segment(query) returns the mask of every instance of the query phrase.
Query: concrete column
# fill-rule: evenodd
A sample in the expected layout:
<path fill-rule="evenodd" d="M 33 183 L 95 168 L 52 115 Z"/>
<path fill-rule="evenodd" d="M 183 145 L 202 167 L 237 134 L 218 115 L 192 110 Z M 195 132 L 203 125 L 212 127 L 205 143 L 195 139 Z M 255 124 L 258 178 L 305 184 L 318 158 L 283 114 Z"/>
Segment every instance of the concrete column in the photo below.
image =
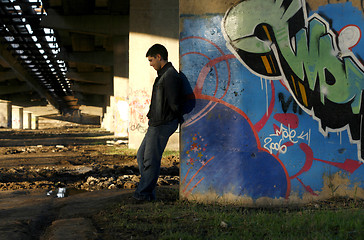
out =
<path fill-rule="evenodd" d="M 30 112 L 24 112 L 23 115 L 23 128 L 26 129 L 31 129 L 32 125 L 32 113 Z"/>
<path fill-rule="evenodd" d="M 12 105 L 10 101 L 0 100 L 0 127 L 9 128 L 13 127 L 12 126 Z"/>
<path fill-rule="evenodd" d="M 132 0 L 130 4 L 129 58 L 129 87 L 130 91 L 129 98 L 129 104 L 130 108 L 129 115 L 129 148 L 138 148 L 144 136 L 148 121 L 145 115 L 148 111 L 150 97 L 154 80 L 157 75 L 156 71 L 150 66 L 145 55 L 148 49 L 156 43 L 160 43 L 167 48 L 169 55 L 169 59 L 178 71 L 179 65 L 179 0 Z M 178 134 L 174 134 L 170 139 L 167 148 L 172 149 L 178 149 Z"/>
<path fill-rule="evenodd" d="M 114 121 L 114 132 L 115 136 L 120 137 L 128 137 L 128 96 L 129 80 L 128 71 L 129 69 L 128 60 L 129 41 L 128 36 L 114 36 L 113 39 L 114 61 L 114 75 L 113 79 L 114 95 L 114 105 L 113 109 Z"/>
<path fill-rule="evenodd" d="M 16 106 L 12 106 L 12 128 L 15 129 L 23 129 L 23 108 L 21 107 Z"/>
<path fill-rule="evenodd" d="M 114 132 L 114 113 L 113 115 L 114 109 L 113 111 L 114 105 L 114 98 L 112 95 L 110 98 L 110 106 L 107 106 L 106 108 L 106 112 L 104 113 L 103 120 L 101 126 L 103 128 L 108 131 L 113 132 Z"/>
<path fill-rule="evenodd" d="M 34 115 L 32 115 L 31 122 L 31 129 L 38 129 L 39 127 L 39 117 Z"/>

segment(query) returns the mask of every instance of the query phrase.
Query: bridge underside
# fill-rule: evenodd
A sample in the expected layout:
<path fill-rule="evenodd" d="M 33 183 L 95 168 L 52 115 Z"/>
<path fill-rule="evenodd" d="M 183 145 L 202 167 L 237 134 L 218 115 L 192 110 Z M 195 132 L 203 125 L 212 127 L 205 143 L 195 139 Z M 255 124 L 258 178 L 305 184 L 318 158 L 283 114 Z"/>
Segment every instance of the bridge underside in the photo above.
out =
<path fill-rule="evenodd" d="M 128 74 L 127 54 L 119 53 L 128 49 L 129 21 L 129 1 L 107 0 L 61 0 L 0 0 L 0 99 L 10 101 L 12 105 L 20 106 L 26 109 L 37 106 L 47 106 L 56 110 L 63 115 L 84 113 L 103 116 L 109 103 L 109 97 L 114 95 L 113 82 L 115 74 L 122 74 L 126 79 Z M 122 65 L 115 67 L 115 62 Z M 121 57 L 123 61 L 117 60 Z"/>

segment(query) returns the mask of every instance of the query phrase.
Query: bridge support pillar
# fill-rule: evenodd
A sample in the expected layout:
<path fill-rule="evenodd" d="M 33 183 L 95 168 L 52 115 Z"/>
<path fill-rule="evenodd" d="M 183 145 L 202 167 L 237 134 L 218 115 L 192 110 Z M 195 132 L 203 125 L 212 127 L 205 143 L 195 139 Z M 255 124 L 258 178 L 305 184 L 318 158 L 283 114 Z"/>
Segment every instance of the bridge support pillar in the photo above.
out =
<path fill-rule="evenodd" d="M 110 99 L 114 117 L 114 130 L 115 136 L 120 137 L 128 137 L 129 112 L 128 95 L 129 84 L 128 67 L 128 62 L 129 38 L 126 36 L 113 36 L 114 62 L 114 75 L 113 79 L 114 93 L 114 98 Z"/>
<path fill-rule="evenodd" d="M 129 57 L 129 106 L 130 110 L 129 121 L 129 148 L 138 148 L 145 134 L 148 125 L 148 121 L 146 114 L 149 109 L 150 97 L 154 81 L 157 74 L 155 70 L 151 67 L 145 55 L 149 48 L 153 45 L 157 43 L 164 45 L 168 51 L 168 59 L 178 71 L 179 67 L 179 0 L 169 0 L 167 5 L 165 0 L 132 0 L 130 4 Z M 167 148 L 177 150 L 179 145 L 178 132 L 170 138 Z M 162 28 L 159 26 L 167 26 Z"/>
<path fill-rule="evenodd" d="M 24 112 L 23 115 L 23 128 L 26 129 L 31 129 L 32 119 L 32 113 L 30 112 Z"/>
<path fill-rule="evenodd" d="M 0 100 L 0 127 L 7 128 L 11 128 L 12 126 L 12 105 L 10 101 Z"/>
<path fill-rule="evenodd" d="M 32 115 L 31 120 L 31 129 L 38 129 L 39 127 L 39 117 L 34 115 Z"/>
<path fill-rule="evenodd" d="M 21 107 L 16 106 L 12 106 L 12 128 L 15 129 L 23 129 L 23 108 Z"/>

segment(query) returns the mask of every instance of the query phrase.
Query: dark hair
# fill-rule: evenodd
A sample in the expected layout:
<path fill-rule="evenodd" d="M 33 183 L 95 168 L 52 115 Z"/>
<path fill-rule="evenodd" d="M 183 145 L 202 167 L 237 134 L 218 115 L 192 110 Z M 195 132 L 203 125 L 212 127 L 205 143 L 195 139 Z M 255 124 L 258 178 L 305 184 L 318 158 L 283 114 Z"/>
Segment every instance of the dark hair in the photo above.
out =
<path fill-rule="evenodd" d="M 163 45 L 159 44 L 155 44 L 151 47 L 150 47 L 146 54 L 146 57 L 156 57 L 157 54 L 160 54 L 163 59 L 164 60 L 168 61 L 168 52 L 166 48 Z"/>

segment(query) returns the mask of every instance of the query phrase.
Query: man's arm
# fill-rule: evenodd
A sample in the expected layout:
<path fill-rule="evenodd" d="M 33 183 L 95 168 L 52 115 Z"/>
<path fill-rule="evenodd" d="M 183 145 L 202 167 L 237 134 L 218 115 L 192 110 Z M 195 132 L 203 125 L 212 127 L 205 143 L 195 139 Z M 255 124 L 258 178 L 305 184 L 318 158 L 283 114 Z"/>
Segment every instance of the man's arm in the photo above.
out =
<path fill-rule="evenodd" d="M 179 75 L 176 71 L 167 71 L 166 73 L 167 75 L 165 81 L 165 94 L 167 101 L 167 102 L 170 107 L 172 111 L 179 115 L 180 115 L 181 92 L 182 88 L 181 79 Z"/>

